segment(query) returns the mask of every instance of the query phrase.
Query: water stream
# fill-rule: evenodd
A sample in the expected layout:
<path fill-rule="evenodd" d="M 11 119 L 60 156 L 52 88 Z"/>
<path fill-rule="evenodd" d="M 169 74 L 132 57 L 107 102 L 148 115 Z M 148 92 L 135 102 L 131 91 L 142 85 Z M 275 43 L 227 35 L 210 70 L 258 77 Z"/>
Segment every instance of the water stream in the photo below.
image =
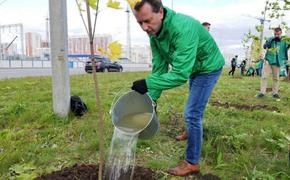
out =
<path fill-rule="evenodd" d="M 116 125 L 112 139 L 110 148 L 109 157 L 106 165 L 105 180 L 127 180 L 132 179 L 134 171 L 135 159 L 136 146 L 138 138 L 139 133 L 149 122 L 153 113 L 140 113 L 138 114 L 132 114 L 128 115 L 123 118 L 119 122 L 114 125 Z"/>

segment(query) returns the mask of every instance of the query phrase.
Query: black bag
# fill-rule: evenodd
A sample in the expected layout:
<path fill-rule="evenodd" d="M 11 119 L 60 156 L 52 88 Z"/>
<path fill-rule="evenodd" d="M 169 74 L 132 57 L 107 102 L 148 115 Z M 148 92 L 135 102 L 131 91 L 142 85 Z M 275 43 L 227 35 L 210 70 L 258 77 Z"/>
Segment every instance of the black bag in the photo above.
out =
<path fill-rule="evenodd" d="M 86 104 L 83 102 L 79 96 L 71 96 L 70 102 L 71 110 L 76 116 L 83 116 L 85 112 L 86 113 L 88 110 Z"/>

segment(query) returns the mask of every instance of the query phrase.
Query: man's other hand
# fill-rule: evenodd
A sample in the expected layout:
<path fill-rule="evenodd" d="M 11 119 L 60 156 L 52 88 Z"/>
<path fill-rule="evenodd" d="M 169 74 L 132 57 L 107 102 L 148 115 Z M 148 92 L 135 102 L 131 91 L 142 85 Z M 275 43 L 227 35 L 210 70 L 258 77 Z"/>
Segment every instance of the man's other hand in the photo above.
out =
<path fill-rule="evenodd" d="M 141 94 L 146 94 L 144 93 L 148 92 L 148 90 L 145 79 L 141 79 L 141 80 L 134 81 L 132 86 L 131 89 L 136 91 L 140 93 Z"/>

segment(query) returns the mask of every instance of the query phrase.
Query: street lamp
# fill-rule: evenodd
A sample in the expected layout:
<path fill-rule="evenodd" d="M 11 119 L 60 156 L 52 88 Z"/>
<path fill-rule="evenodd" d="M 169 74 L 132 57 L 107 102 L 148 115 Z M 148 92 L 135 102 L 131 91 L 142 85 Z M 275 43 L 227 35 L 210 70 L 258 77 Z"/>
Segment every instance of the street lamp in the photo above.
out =
<path fill-rule="evenodd" d="M 125 11 L 127 14 L 127 39 L 126 37 L 127 41 L 126 39 L 127 43 L 127 58 L 131 59 L 132 58 L 131 55 L 131 34 L 130 29 L 131 31 L 130 24 L 130 16 L 129 5 L 127 5 L 127 10 Z"/>

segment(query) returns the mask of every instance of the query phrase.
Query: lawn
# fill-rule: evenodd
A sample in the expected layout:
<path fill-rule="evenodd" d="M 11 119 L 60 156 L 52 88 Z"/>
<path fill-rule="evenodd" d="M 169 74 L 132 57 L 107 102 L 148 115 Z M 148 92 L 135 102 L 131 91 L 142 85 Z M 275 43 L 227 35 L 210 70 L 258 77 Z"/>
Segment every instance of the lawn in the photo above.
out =
<path fill-rule="evenodd" d="M 71 76 L 71 94 L 81 96 L 90 110 L 85 116 L 78 118 L 70 114 L 68 118 L 60 118 L 53 114 L 52 109 L 51 77 L 36 77 L 5 80 L 0 80 L 0 179 L 29 179 L 79 163 L 92 164 L 98 164 L 98 118 L 96 111 L 93 79 L 91 75 Z M 289 155 L 290 117 L 290 82 L 281 81 L 280 88 L 281 101 L 276 101 L 272 98 L 270 93 L 263 99 L 254 98 L 259 88 L 259 77 L 229 77 L 225 71 L 217 85 L 209 101 L 204 117 L 204 139 L 201 165 L 203 174 L 210 173 L 225 179 L 290 179 Z M 165 173 L 167 169 L 176 165 L 180 160 L 184 159 L 185 142 L 176 142 L 173 137 L 184 129 L 183 110 L 187 97 L 188 89 L 186 85 L 164 92 L 158 102 L 158 114 L 161 125 L 160 131 L 153 139 L 138 141 L 136 161 L 138 165 L 151 168 L 159 172 L 161 180 L 174 178 Z M 114 129 L 111 122 L 109 111 L 113 99 L 118 93 L 130 90 L 132 81 L 143 78 L 149 73 L 141 72 L 139 73 L 104 73 L 98 75 L 105 121 L 105 143 L 107 156 L 110 142 Z"/>

